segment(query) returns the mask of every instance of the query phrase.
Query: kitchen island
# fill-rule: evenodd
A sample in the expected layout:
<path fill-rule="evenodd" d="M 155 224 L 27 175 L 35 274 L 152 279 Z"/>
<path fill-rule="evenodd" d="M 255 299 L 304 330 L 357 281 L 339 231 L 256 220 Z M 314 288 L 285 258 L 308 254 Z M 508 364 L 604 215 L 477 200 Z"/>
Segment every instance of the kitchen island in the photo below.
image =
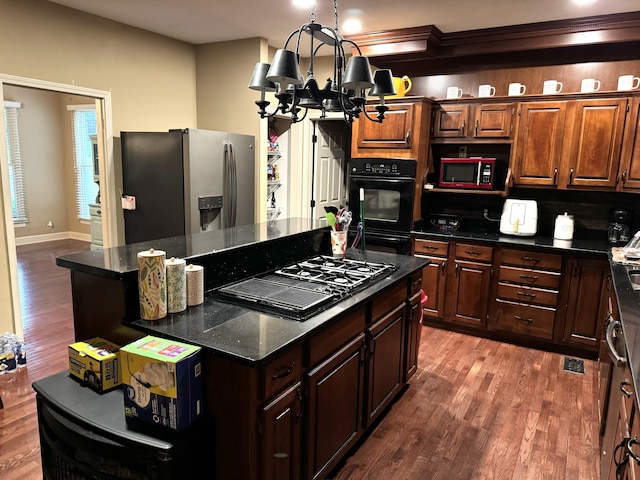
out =
<path fill-rule="evenodd" d="M 347 259 L 394 265 L 393 270 L 346 297 L 329 304 L 306 320 L 296 320 L 219 300 L 215 288 L 317 255 L 330 254 L 329 228 L 307 219 L 286 219 L 273 222 L 108 249 L 101 252 L 88 252 L 57 258 L 57 264 L 71 270 L 76 339 L 103 336 L 117 343 L 149 333 L 201 346 L 204 354 L 205 416 L 212 422 L 210 447 L 216 479 L 250 479 L 323 478 L 330 472 L 405 388 L 416 368 L 420 329 L 422 269 L 430 262 L 426 259 L 371 251 L 348 251 Z M 153 248 L 205 267 L 205 303 L 155 321 L 140 320 L 137 293 L 137 252 Z M 108 312 L 96 311 L 102 304 Z"/>

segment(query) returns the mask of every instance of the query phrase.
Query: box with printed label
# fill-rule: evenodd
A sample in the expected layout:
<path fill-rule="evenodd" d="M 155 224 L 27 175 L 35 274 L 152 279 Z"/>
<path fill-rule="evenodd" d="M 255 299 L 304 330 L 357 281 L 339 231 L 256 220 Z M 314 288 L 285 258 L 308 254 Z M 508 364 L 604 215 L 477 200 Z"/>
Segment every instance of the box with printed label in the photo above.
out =
<path fill-rule="evenodd" d="M 91 339 L 74 343 L 68 346 L 69 356 L 69 368 L 70 374 L 85 383 L 94 390 L 101 393 L 120 385 L 119 362 L 119 346 L 109 341 L 99 337 L 96 337 Z"/>
<path fill-rule="evenodd" d="M 129 419 L 134 419 L 176 431 L 182 430 L 194 421 L 202 412 L 203 394 L 201 348 L 171 340 L 150 336 L 146 336 L 121 348 L 121 365 L 124 389 L 125 416 Z"/>

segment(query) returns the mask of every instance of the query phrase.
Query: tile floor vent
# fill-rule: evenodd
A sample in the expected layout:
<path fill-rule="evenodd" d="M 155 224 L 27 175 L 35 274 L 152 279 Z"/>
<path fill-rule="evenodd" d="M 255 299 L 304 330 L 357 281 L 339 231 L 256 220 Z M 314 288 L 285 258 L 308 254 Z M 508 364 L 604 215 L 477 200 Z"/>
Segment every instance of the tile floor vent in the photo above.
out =
<path fill-rule="evenodd" d="M 580 374 L 584 374 L 584 361 L 579 359 L 564 357 L 564 370 L 568 372 Z"/>

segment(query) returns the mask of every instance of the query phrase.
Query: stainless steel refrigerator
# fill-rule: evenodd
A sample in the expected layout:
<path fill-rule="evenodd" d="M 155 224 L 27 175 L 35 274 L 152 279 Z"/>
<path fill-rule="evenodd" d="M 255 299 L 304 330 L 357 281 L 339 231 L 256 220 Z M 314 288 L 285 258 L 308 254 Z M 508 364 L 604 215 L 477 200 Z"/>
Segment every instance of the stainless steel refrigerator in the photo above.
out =
<path fill-rule="evenodd" d="M 163 132 L 121 132 L 123 195 L 135 197 L 135 210 L 124 210 L 125 240 L 127 244 L 189 234 L 254 223 L 255 197 L 255 140 L 253 136 L 199 129 L 186 129 Z"/>

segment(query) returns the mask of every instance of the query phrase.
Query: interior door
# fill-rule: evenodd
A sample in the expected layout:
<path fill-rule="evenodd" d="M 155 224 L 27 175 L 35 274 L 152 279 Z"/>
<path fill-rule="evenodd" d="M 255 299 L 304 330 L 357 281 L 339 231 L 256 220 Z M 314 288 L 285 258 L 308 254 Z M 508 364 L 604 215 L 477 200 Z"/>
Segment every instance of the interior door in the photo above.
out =
<path fill-rule="evenodd" d="M 315 202 L 315 208 L 312 208 L 312 217 L 320 219 L 325 219 L 325 212 L 324 207 L 332 205 L 336 207 L 347 204 L 347 183 L 346 166 L 350 141 L 350 130 L 343 120 L 318 120 L 316 124 L 317 139 L 315 149 L 315 166 L 313 178 L 313 198 Z"/>

